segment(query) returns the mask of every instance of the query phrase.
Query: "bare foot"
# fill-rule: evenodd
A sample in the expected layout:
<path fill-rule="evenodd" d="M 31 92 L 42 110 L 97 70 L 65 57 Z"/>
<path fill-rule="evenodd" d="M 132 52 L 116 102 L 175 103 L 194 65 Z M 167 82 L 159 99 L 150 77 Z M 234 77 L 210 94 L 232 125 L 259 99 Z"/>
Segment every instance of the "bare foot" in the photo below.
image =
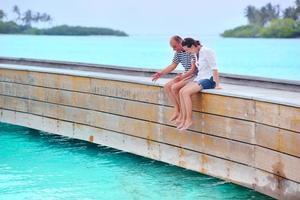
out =
<path fill-rule="evenodd" d="M 174 121 L 179 117 L 179 113 L 177 111 L 176 114 L 175 112 L 169 120 L 170 122 Z"/>
<path fill-rule="evenodd" d="M 184 127 L 185 123 L 183 120 L 181 123 L 177 125 L 177 129 L 182 129 L 180 128 Z"/>
<path fill-rule="evenodd" d="M 183 127 L 180 128 L 180 130 L 187 130 L 193 123 L 193 121 L 186 121 Z"/>
<path fill-rule="evenodd" d="M 183 121 L 182 119 L 177 119 L 175 122 L 176 126 L 180 125 Z"/>
<path fill-rule="evenodd" d="M 183 121 L 182 117 L 183 118 L 179 113 L 179 115 L 175 122 L 177 126 L 178 125 L 181 124 Z"/>

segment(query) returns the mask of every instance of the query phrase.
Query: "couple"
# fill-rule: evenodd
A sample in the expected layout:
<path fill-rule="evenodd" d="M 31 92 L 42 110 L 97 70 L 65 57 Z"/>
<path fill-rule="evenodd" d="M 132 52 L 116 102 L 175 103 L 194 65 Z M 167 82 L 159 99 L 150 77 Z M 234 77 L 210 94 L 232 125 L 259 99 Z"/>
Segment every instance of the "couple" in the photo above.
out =
<path fill-rule="evenodd" d="M 176 68 L 179 63 L 185 68 L 185 72 L 176 76 L 176 77 L 172 79 L 164 86 L 164 90 L 174 107 L 174 113 L 169 121 L 175 121 L 178 129 L 181 130 L 186 130 L 193 124 L 192 117 L 192 103 L 191 96 L 199 92 L 203 89 L 214 89 L 212 88 L 220 89 L 219 78 L 214 52 L 210 49 L 204 46 L 198 41 L 191 38 L 186 38 L 183 40 L 178 36 L 173 36 L 170 40 L 170 46 L 174 49 L 175 53 L 172 63 L 163 70 L 152 75 L 152 81 L 155 81 L 164 75 L 168 74 Z"/>

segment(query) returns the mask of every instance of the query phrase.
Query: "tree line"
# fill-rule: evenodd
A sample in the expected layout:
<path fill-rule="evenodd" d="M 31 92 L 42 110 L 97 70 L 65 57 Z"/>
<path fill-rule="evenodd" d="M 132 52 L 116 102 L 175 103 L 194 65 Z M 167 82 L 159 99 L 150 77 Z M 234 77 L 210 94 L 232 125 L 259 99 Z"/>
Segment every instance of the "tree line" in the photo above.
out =
<path fill-rule="evenodd" d="M 7 14 L 0 8 L 0 34 L 21 34 L 44 35 L 104 35 L 125 36 L 129 36 L 125 32 L 108 28 L 89 27 L 77 26 L 72 26 L 64 25 L 56 26 L 49 28 L 40 29 L 38 28 L 32 27 L 32 24 L 43 23 L 51 23 L 53 20 L 52 16 L 47 13 L 35 12 L 29 9 L 23 12 L 21 10 L 16 4 L 12 9 L 14 15 L 14 19 L 9 19 Z"/>
<path fill-rule="evenodd" d="M 266 37 L 283 38 L 300 37 L 300 0 L 296 0 L 294 6 L 291 6 L 282 10 L 279 5 L 274 5 L 271 3 L 269 3 L 264 6 L 260 8 L 250 5 L 245 8 L 245 16 L 248 21 L 248 25 L 239 26 L 233 29 L 228 30 L 223 33 L 222 36 L 227 37 Z"/>

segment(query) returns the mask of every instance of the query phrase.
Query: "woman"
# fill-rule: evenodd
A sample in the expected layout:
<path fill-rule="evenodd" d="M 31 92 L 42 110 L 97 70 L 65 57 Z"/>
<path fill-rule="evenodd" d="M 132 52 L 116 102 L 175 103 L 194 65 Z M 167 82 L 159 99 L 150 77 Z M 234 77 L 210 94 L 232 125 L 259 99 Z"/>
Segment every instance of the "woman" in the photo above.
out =
<path fill-rule="evenodd" d="M 193 80 L 195 77 L 197 73 L 196 61 L 196 57 L 195 55 L 185 51 L 184 50 L 182 46 L 182 38 L 178 36 L 173 36 L 170 40 L 170 45 L 173 49 L 175 52 L 172 62 L 173 63 L 160 72 L 155 73 L 152 77 L 152 81 L 156 81 L 157 80 L 164 75 L 169 73 L 172 71 L 180 64 L 184 67 L 185 71 L 184 73 L 178 75 L 167 83 L 165 84 L 164 89 L 165 92 L 172 105 L 174 105 L 174 112 L 169 121 L 171 122 L 176 120 L 180 114 L 179 90 L 189 82 Z"/>
<path fill-rule="evenodd" d="M 197 56 L 197 62 L 196 64 L 198 69 L 198 73 L 196 78 L 185 86 L 179 91 L 180 105 L 181 114 L 179 119 L 177 128 L 181 130 L 185 130 L 189 128 L 193 124 L 192 117 L 192 105 L 191 96 L 199 92 L 203 89 L 214 89 L 212 88 L 220 89 L 219 80 L 219 76 L 214 53 L 212 50 L 201 45 L 199 41 L 197 41 L 191 38 L 185 38 L 182 43 L 184 50 L 191 53 L 195 53 Z"/>

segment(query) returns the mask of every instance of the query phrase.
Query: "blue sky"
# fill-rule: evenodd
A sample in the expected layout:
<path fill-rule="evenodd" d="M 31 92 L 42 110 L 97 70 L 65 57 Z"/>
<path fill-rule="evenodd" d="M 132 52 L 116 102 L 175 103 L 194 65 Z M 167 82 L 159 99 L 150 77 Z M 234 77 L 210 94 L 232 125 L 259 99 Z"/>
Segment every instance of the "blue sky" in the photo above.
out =
<path fill-rule="evenodd" d="M 282 8 L 284 8 L 294 4 L 294 0 L 208 0 L 153 0 L 66 0 L 1 0 L 0 8 L 8 12 L 9 18 L 12 18 L 11 10 L 13 5 L 18 5 L 23 11 L 30 8 L 34 11 L 46 12 L 53 16 L 54 20 L 52 25 L 58 25 L 62 24 L 107 27 L 123 30 L 131 34 L 158 34 L 163 35 L 176 34 L 199 34 L 212 35 L 221 33 L 226 29 L 248 23 L 244 15 L 244 8 L 250 4 L 259 7 L 269 2 L 276 4 L 280 4 Z"/>

